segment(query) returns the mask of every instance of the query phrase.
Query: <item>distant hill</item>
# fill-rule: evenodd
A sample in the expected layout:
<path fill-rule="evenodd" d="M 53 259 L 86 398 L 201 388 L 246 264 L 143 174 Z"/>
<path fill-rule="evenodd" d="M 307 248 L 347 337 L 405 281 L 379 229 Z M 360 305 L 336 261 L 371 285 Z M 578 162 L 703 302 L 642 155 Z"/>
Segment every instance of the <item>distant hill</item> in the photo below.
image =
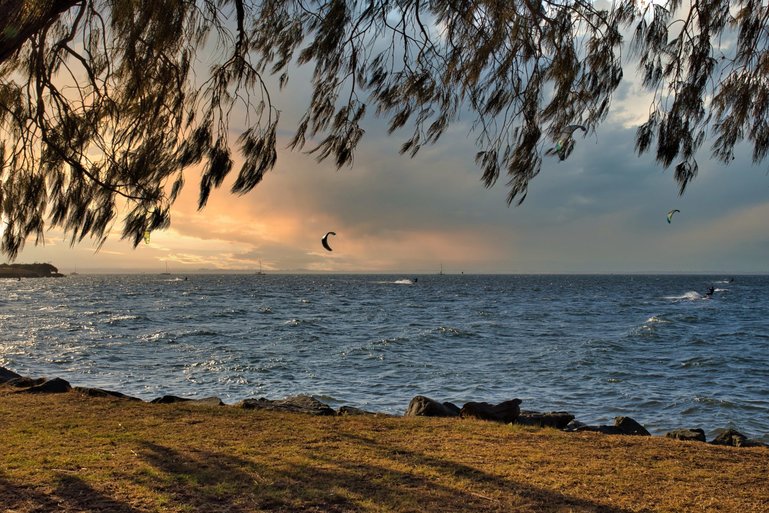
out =
<path fill-rule="evenodd" d="M 54 277 L 61 277 L 64 275 L 59 273 L 57 268 L 51 264 L 43 263 L 35 263 L 33 264 L 0 264 L 0 278 L 31 278 Z"/>

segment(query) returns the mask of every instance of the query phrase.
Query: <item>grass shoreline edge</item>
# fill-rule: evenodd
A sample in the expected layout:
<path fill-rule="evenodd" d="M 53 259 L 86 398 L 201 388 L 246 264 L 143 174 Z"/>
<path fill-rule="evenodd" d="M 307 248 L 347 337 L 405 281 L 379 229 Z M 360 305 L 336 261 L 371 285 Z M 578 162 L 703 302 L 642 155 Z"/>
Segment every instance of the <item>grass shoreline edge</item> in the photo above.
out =
<path fill-rule="evenodd" d="M 303 414 L 176 403 L 162 405 L 75 393 L 59 394 L 21 394 L 0 385 L 0 435 L 4 453 L 0 461 L 0 502 L 8 512 L 75 511 L 128 513 L 210 511 L 259 512 L 365 512 L 530 511 L 618 513 L 656 511 L 769 511 L 769 448 L 734 448 L 655 437 L 612 436 L 595 433 L 565 433 L 554 429 L 522 427 L 468 419 L 384 416 L 380 415 L 319 417 Z"/>

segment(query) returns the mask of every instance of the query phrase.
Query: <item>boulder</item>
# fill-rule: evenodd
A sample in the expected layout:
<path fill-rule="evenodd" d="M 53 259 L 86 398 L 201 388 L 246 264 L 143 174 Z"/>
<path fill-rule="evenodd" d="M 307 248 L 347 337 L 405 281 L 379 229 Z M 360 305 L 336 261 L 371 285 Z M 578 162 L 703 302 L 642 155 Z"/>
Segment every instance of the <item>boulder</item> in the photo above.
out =
<path fill-rule="evenodd" d="M 514 422 L 520 414 L 520 405 L 522 401 L 519 399 L 513 399 L 494 405 L 484 402 L 468 402 L 460 409 L 460 416 L 464 418 L 473 418 L 508 423 Z"/>
<path fill-rule="evenodd" d="M 563 430 L 574 420 L 575 416 L 565 412 L 551 412 L 543 413 L 528 411 L 522 411 L 515 421 L 516 424 L 540 427 L 548 427 Z"/>
<path fill-rule="evenodd" d="M 705 442 L 706 438 L 704 430 L 697 428 L 687 428 L 685 429 L 677 429 L 669 432 L 664 435 L 668 438 L 684 441 L 692 441 Z"/>
<path fill-rule="evenodd" d="M 337 410 L 337 415 L 342 416 L 349 416 L 370 415 L 377 415 L 376 413 L 367 411 L 362 409 L 350 406 L 342 406 Z"/>
<path fill-rule="evenodd" d="M 613 426 L 604 425 L 594 426 L 585 425 L 581 423 L 574 423 L 569 428 L 570 431 L 583 432 L 595 432 L 613 435 L 628 435 L 651 436 L 647 430 L 632 418 L 620 416 L 615 418 Z"/>
<path fill-rule="evenodd" d="M 571 421 L 565 426 L 564 430 L 567 431 L 572 432 L 576 432 L 584 428 L 590 427 L 588 425 L 583 422 L 579 421 L 575 419 Z"/>
<path fill-rule="evenodd" d="M 459 409 L 454 405 L 450 403 L 440 403 L 427 397 L 419 395 L 413 398 L 410 402 L 406 411 L 405 416 L 449 417 L 455 417 L 459 416 Z"/>
<path fill-rule="evenodd" d="M 66 380 L 59 378 L 54 378 L 49 380 L 45 380 L 44 382 L 21 391 L 21 393 L 66 393 L 73 389 L 71 386 Z"/>
<path fill-rule="evenodd" d="M 74 387 L 74 390 L 79 393 L 91 397 L 114 398 L 120 399 L 124 399 L 134 401 L 141 401 L 141 399 L 125 395 L 119 392 L 105 390 L 97 388 L 78 387 Z"/>
<path fill-rule="evenodd" d="M 150 403 L 155 404 L 173 404 L 182 402 L 186 402 L 190 401 L 190 399 L 172 395 L 165 395 L 151 400 Z"/>
<path fill-rule="evenodd" d="M 225 404 L 217 397 L 212 397 L 197 399 L 184 398 L 172 395 L 166 395 L 152 400 L 151 404 L 169 404 L 182 403 L 199 406 L 221 406 Z"/>
<path fill-rule="evenodd" d="M 601 425 L 597 426 L 585 425 L 583 424 L 572 431 L 581 432 L 595 432 L 604 434 L 617 435 L 622 435 L 626 434 L 619 427 L 615 426 Z"/>
<path fill-rule="evenodd" d="M 20 388 L 28 388 L 40 385 L 46 382 L 46 378 L 32 378 L 24 376 L 19 376 L 21 377 L 11 379 L 6 382 L 5 381 L 5 385 Z"/>
<path fill-rule="evenodd" d="M 5 383 L 9 381 L 14 379 L 21 378 L 22 376 L 10 370 L 0 366 L 0 384 Z"/>
<path fill-rule="evenodd" d="M 651 436 L 647 430 L 635 420 L 629 417 L 620 416 L 613 419 L 615 420 L 614 424 L 622 433 L 626 435 L 647 436 Z"/>
<path fill-rule="evenodd" d="M 765 446 L 765 444 L 748 438 L 744 435 L 733 429 L 729 429 L 722 432 L 714 439 L 710 443 L 714 445 L 722 445 L 736 447 L 756 447 Z"/>
<path fill-rule="evenodd" d="M 253 399 L 246 399 L 235 404 L 236 407 L 247 409 L 259 409 L 297 413 L 302 413 L 314 415 L 325 416 L 337 415 L 335 411 L 327 405 L 310 396 L 304 395 L 299 395 L 280 400 L 270 400 L 265 398 Z"/>
<path fill-rule="evenodd" d="M 461 415 L 460 414 L 461 408 L 456 405 L 450 402 L 443 402 L 442 405 L 452 412 L 457 416 Z"/>

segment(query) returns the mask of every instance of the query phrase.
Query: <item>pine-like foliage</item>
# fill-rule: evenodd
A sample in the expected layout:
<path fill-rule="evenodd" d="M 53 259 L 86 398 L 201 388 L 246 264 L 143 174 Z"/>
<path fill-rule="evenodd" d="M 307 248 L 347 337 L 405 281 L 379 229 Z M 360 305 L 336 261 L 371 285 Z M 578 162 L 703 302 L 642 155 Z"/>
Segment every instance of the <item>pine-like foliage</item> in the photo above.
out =
<path fill-rule="evenodd" d="M 711 129 L 714 156 L 729 162 L 735 145 L 746 138 L 754 145 L 754 161 L 761 161 L 769 150 L 767 12 L 760 0 L 657 1 L 643 10 L 632 0 L 613 3 L 597 0 L 0 0 L 0 83 L 0 211 L 4 225 L 0 250 L 13 259 L 31 236 L 39 243 L 48 227 L 62 227 L 75 243 L 88 236 L 102 243 L 122 210 L 122 235 L 137 245 L 145 232 L 169 226 L 170 208 L 183 186 L 190 167 L 201 166 L 199 207 L 233 170 L 237 173 L 231 192 L 242 194 L 252 189 L 275 164 L 279 108 L 272 102 L 268 83 L 284 85 L 295 66 L 313 66 L 311 94 L 290 145 L 347 166 L 364 132 L 360 124 L 368 112 L 387 118 L 391 132 L 405 127 L 411 132 L 400 149 L 413 157 L 424 144 L 434 144 L 457 117 L 472 117 L 483 184 L 491 187 L 503 173 L 508 178 L 508 203 L 524 201 L 530 180 L 539 173 L 543 150 L 569 124 L 579 123 L 591 131 L 606 118 L 613 94 L 622 81 L 622 50 L 638 65 L 645 86 L 654 93 L 647 122 L 638 128 L 636 146 L 640 154 L 656 146 L 657 159 L 664 167 L 673 165 L 681 193 L 697 172 L 695 153 Z M 229 128 L 233 111 L 245 117 L 247 129 L 232 142 Z M 202 56 L 212 52 L 220 58 L 201 75 Z M 240 153 L 240 168 L 234 169 L 233 151 Z"/>

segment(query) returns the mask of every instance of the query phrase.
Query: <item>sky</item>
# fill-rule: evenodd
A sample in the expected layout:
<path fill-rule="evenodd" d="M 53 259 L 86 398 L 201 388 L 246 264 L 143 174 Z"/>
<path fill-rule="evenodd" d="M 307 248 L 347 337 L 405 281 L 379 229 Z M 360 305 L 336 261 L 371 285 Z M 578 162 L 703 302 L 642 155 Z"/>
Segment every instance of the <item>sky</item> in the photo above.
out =
<path fill-rule="evenodd" d="M 423 273 L 579 273 L 709 273 L 726 275 L 769 272 L 769 182 L 767 163 L 753 166 L 749 147 L 738 147 L 735 159 L 728 167 L 710 158 L 709 143 L 705 143 L 698 154 L 699 174 L 680 197 L 671 169 L 665 170 L 648 155 L 639 158 L 634 151 L 634 134 L 648 108 L 648 97 L 637 85 L 631 70 L 613 101 L 611 114 L 593 135 L 577 133 L 577 146 L 567 161 L 545 156 L 540 174 L 530 182 L 528 195 L 522 206 L 508 206 L 506 180 L 502 176 L 494 187 L 486 189 L 474 161 L 476 151 L 470 118 L 458 120 L 434 146 L 424 147 L 414 159 L 397 152 L 409 135 L 406 131 L 387 136 L 384 121 L 369 117 L 364 126 L 366 133 L 356 152 L 353 166 L 337 170 L 332 162 L 318 163 L 313 156 L 285 149 L 292 136 L 297 106 L 304 107 L 309 100 L 307 81 L 293 75 L 288 89 L 272 97 L 281 112 L 282 127 L 277 165 L 253 191 L 241 197 L 228 192 L 234 177 L 213 193 L 203 211 L 196 210 L 198 173 L 188 173 L 184 192 L 171 211 L 171 229 L 153 232 L 150 243 L 136 246 L 120 238 L 119 219 L 101 250 L 87 239 L 73 247 L 61 232 L 49 231 L 42 246 L 29 239 L 16 263 L 50 262 L 62 272 L 163 272 L 186 273 L 220 271 L 308 272 L 416 274 Z M 337 233 L 330 237 L 331 253 L 321 247 L 321 237 L 329 230 Z M 680 210 L 668 225 L 665 215 L 671 208 Z"/>

